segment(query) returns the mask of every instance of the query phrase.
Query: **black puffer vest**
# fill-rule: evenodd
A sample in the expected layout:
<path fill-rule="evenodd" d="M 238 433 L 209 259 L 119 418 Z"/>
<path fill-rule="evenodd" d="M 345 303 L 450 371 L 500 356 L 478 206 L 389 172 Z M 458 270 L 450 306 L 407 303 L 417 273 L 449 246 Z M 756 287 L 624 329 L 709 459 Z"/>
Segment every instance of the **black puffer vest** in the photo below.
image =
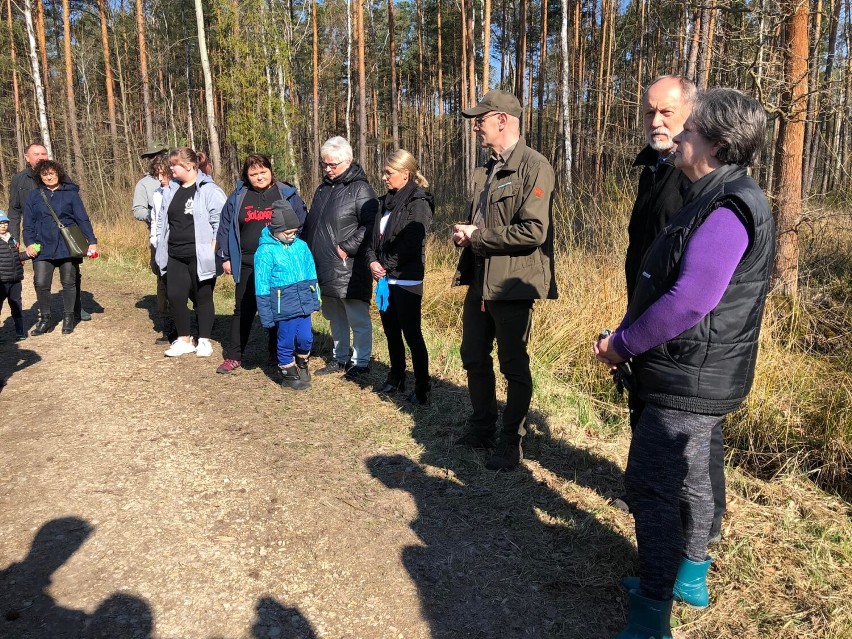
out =
<path fill-rule="evenodd" d="M 19 257 L 19 246 L 15 238 L 11 237 L 8 242 L 0 239 L 0 282 L 7 283 L 12 283 L 22 281 L 24 277 L 24 272 L 22 264 Z"/>
<path fill-rule="evenodd" d="M 692 184 L 684 199 L 684 207 L 647 250 L 628 311 L 631 324 L 652 304 L 671 288 L 679 275 L 680 263 L 690 238 L 713 210 L 723 206 L 733 210 L 740 216 L 749 233 L 749 245 L 718 305 L 696 325 L 675 338 L 636 357 L 633 366 L 638 393 L 641 399 L 670 408 L 702 414 L 723 415 L 735 409 L 746 397 L 752 385 L 761 323 L 775 251 L 775 227 L 768 201 L 757 184 L 742 167 L 727 164 Z"/>

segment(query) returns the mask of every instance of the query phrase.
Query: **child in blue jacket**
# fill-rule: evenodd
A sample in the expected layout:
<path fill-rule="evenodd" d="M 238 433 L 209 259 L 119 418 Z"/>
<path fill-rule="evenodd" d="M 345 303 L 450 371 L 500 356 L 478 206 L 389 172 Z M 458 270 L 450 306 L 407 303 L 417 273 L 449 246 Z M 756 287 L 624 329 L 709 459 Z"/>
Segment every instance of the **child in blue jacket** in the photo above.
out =
<path fill-rule="evenodd" d="M 262 230 L 254 261 L 255 285 L 258 313 L 263 327 L 272 328 L 276 323 L 278 328 L 277 351 L 279 369 L 282 374 L 282 385 L 293 390 L 304 390 L 310 387 L 310 375 L 308 371 L 308 362 L 313 340 L 310 314 L 320 309 L 319 290 L 314 260 L 306 243 L 296 236 L 301 223 L 287 200 L 278 200 L 272 204 L 272 219 L 270 225 Z"/>

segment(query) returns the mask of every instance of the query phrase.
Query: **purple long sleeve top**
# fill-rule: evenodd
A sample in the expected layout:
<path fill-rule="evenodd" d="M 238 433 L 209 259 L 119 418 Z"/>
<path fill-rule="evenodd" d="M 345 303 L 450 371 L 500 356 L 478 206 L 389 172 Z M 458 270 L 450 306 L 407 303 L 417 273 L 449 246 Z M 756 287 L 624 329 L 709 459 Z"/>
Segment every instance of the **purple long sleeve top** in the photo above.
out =
<path fill-rule="evenodd" d="M 718 305 L 732 277 L 748 246 L 748 232 L 741 219 L 731 209 L 720 207 L 712 212 L 692 236 L 684 252 L 679 275 L 671 289 L 665 293 L 630 325 L 627 315 L 611 338 L 611 345 L 621 357 L 627 359 L 645 352 L 676 337 L 697 324 Z"/>

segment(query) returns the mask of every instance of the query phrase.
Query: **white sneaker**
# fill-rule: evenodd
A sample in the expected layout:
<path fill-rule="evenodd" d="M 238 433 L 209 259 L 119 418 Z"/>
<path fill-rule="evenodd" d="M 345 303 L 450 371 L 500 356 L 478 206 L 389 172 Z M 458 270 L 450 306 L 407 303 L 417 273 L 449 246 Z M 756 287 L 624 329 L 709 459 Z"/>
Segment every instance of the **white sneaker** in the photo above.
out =
<path fill-rule="evenodd" d="M 195 352 L 197 357 L 210 357 L 213 353 L 213 348 L 211 343 L 209 339 L 203 338 L 199 338 L 197 346 Z"/>
<path fill-rule="evenodd" d="M 188 342 L 178 339 L 171 344 L 170 348 L 165 351 L 164 355 L 168 357 L 176 357 L 194 352 L 196 351 L 196 347 L 193 345 L 191 340 Z"/>

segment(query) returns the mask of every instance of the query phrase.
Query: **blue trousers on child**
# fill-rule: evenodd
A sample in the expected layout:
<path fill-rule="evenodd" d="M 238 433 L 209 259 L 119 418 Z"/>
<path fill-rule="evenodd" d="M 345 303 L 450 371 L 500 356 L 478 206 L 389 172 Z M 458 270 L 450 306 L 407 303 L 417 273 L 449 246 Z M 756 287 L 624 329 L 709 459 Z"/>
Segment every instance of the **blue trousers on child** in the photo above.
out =
<path fill-rule="evenodd" d="M 307 357 L 311 351 L 313 340 L 310 315 L 278 321 L 277 357 L 279 366 L 288 366 L 294 362 L 294 353 L 298 354 L 303 357 Z"/>

